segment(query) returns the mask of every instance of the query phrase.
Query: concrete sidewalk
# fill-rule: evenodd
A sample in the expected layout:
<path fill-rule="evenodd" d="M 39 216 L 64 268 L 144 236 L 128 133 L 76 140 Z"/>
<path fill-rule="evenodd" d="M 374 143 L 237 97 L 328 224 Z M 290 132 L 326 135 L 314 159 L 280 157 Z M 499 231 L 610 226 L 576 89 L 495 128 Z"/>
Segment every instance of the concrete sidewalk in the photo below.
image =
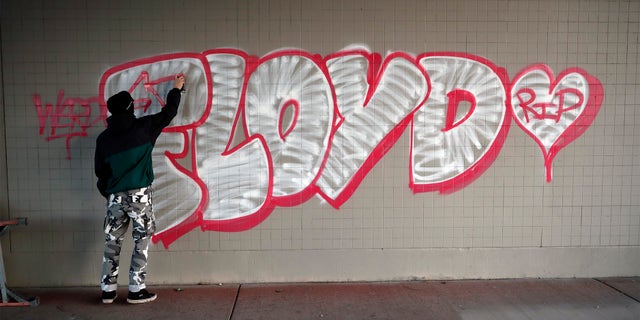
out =
<path fill-rule="evenodd" d="M 133 320 L 152 319 L 226 319 L 240 320 L 251 319 L 400 319 L 546 319 L 640 319 L 640 278 L 606 278 L 602 279 L 544 279 L 425 281 L 358 283 L 294 283 L 272 284 L 225 284 L 217 285 L 149 287 L 160 296 L 156 301 L 141 305 L 127 305 L 126 300 L 126 288 L 118 291 L 118 299 L 111 305 L 103 305 L 100 301 L 100 291 L 96 288 L 20 288 L 19 292 L 40 297 L 40 305 L 36 307 L 0 307 L 0 320 L 38 319 L 129 319 Z"/>

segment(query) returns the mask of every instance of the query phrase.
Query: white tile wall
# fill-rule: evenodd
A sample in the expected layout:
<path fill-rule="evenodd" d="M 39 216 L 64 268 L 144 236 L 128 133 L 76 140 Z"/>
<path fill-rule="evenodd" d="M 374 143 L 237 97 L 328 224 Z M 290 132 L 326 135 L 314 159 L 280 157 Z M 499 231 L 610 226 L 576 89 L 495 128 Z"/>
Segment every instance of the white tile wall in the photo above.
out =
<path fill-rule="evenodd" d="M 597 118 L 584 134 L 559 152 L 554 162 L 554 182 L 546 184 L 543 160 L 539 147 L 514 123 L 497 159 L 479 179 L 455 194 L 412 193 L 408 186 L 409 134 L 405 133 L 362 182 L 352 197 L 338 211 L 316 198 L 293 208 L 277 208 L 265 222 L 246 232 L 230 233 L 192 231 L 175 242 L 168 251 L 158 244 L 152 250 L 164 259 L 180 252 L 252 252 L 289 251 L 308 258 L 310 251 L 339 250 L 346 256 L 366 250 L 401 250 L 410 265 L 412 250 L 515 248 L 611 248 L 640 246 L 640 125 L 640 112 L 636 112 L 640 98 L 640 2 L 631 0 L 557 1 L 553 0 L 355 1 L 275 1 L 188 1 L 176 6 L 172 1 L 26 1 L 4 0 L 1 14 L 3 94 L 0 117 L 5 119 L 0 135 L 7 159 L 0 157 L 1 218 L 29 216 L 30 226 L 11 233 L 10 258 L 20 261 L 21 253 L 46 253 L 85 252 L 73 260 L 82 265 L 101 254 L 103 201 L 94 189 L 93 162 L 94 140 L 101 128 L 90 128 L 88 137 L 71 139 L 69 161 L 63 139 L 47 141 L 39 133 L 39 124 L 32 97 L 36 94 L 53 103 L 61 89 L 67 98 L 96 96 L 99 78 L 106 69 L 130 60 L 170 52 L 200 52 L 211 48 L 233 47 L 258 56 L 280 48 L 295 47 L 324 56 L 351 44 L 364 43 L 375 52 L 403 51 L 415 54 L 433 51 L 460 51 L 482 56 L 505 68 L 511 77 L 532 63 L 547 63 L 557 74 L 565 68 L 579 66 L 602 81 L 606 96 Z M 60 280 L 51 275 L 37 278 L 41 286 Z M 391 269 L 378 274 L 377 279 L 398 278 Z"/>

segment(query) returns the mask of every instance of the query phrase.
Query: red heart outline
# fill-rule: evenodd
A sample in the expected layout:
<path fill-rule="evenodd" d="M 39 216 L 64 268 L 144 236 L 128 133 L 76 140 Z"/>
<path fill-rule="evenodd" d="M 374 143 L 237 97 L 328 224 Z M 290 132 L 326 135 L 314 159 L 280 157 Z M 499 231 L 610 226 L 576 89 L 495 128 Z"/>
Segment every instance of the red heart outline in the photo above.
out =
<path fill-rule="evenodd" d="M 552 164 L 553 160 L 559 151 L 584 133 L 592 123 L 598 113 L 604 98 L 604 91 L 602 85 L 599 80 L 582 69 L 577 67 L 568 68 L 559 74 L 557 78 L 554 78 L 553 72 L 549 66 L 544 64 L 534 64 L 524 69 L 516 75 L 511 84 L 516 84 L 522 78 L 534 70 L 539 70 L 544 72 L 549 80 L 549 94 L 553 94 L 558 83 L 567 75 L 571 73 L 577 73 L 583 76 L 587 81 L 589 88 L 589 94 L 583 110 L 580 114 L 558 137 L 547 151 L 540 139 L 524 125 L 516 115 L 515 109 L 518 104 L 512 103 L 512 114 L 514 119 L 520 128 L 530 136 L 540 147 L 543 153 L 546 172 L 546 181 L 551 183 L 552 177 Z M 511 86 L 511 98 L 513 98 L 514 85 Z"/>

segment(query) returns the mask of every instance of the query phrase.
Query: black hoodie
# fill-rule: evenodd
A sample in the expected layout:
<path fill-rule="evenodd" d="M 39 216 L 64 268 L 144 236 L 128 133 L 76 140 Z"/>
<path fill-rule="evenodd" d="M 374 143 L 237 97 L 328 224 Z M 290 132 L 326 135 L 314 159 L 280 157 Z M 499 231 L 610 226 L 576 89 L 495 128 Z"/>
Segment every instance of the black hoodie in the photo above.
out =
<path fill-rule="evenodd" d="M 135 118 L 133 111 L 133 100 L 128 92 L 123 91 L 111 97 L 107 102 L 108 109 L 112 114 L 107 120 L 107 128 L 97 137 L 94 162 L 95 166 L 95 173 L 98 178 L 97 187 L 101 194 L 106 197 L 110 194 L 118 192 L 150 186 L 154 178 L 152 159 L 152 150 L 158 137 L 162 131 L 176 115 L 181 98 L 180 89 L 173 88 L 167 95 L 166 103 L 160 112 L 139 118 Z"/>

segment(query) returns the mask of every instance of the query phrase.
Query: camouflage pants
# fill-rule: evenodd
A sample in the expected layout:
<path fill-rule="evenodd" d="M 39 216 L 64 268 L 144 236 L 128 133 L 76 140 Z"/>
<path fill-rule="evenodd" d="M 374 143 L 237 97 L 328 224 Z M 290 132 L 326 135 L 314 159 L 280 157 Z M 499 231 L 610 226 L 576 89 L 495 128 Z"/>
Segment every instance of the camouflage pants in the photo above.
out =
<path fill-rule="evenodd" d="M 138 189 L 115 193 L 109 195 L 104 223 L 105 243 L 102 270 L 101 285 L 102 291 L 112 291 L 117 289 L 117 280 L 119 268 L 119 259 L 123 240 L 130 221 L 133 225 L 132 236 L 134 241 L 129 274 L 129 291 L 135 292 L 145 288 L 146 269 L 148 258 L 148 247 L 152 236 L 155 231 L 155 219 L 152 208 L 152 187 Z"/>

